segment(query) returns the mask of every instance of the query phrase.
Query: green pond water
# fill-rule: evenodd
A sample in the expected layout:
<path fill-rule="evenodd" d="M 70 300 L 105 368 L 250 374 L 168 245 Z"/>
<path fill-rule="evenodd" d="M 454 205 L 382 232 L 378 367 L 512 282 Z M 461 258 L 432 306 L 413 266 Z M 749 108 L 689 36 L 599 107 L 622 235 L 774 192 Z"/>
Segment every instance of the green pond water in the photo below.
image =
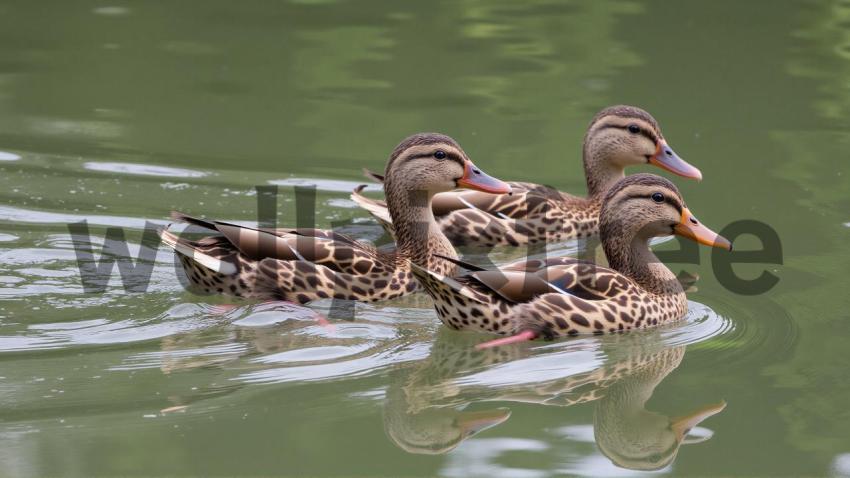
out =
<path fill-rule="evenodd" d="M 459 477 L 631 476 L 646 473 L 682 476 L 850 476 L 850 168 L 850 1 L 743 2 L 577 1 L 462 1 L 424 2 L 307 0 L 283 2 L 0 1 L 0 476 L 436 476 Z M 721 254 L 701 248 L 698 262 L 669 265 L 699 276 L 686 320 L 671 327 L 627 335 L 524 344 L 483 352 L 472 349 L 484 337 L 444 330 L 425 297 L 332 309 L 333 330 L 317 325 L 307 309 L 196 296 L 184 290 L 172 253 L 160 245 L 149 281 L 123 283 L 117 268 L 100 291 L 85 291 L 68 225 L 85 220 L 91 237 L 75 245 L 92 247 L 98 260 L 108 227 L 123 229 L 131 256 L 153 252 L 143 234 L 146 224 L 166 224 L 170 209 L 246 223 L 257 220 L 257 186 L 278 186 L 278 224 L 294 225 L 297 210 L 309 212 L 313 203 L 296 199 L 294 186 L 316 184 L 315 222 L 369 241 L 386 242 L 378 225 L 347 198 L 364 168 L 381 169 L 394 144 L 415 131 L 440 131 L 456 137 L 479 166 L 502 179 L 542 182 L 578 194 L 585 189 L 579 160 L 584 129 L 597 110 L 618 102 L 643 106 L 659 120 L 671 147 L 705 174 L 702 183 L 675 179 L 693 212 L 716 231 L 742 219 L 766 223 L 780 237 L 782 264 L 736 264 L 735 273 L 747 281 L 766 271 L 779 280 L 769 291 L 749 295 L 725 286 L 713 269 Z M 712 415 L 687 433 L 676 433 L 677 418 Z M 740 251 L 762 249 L 758 238 L 744 234 L 735 241 Z M 491 253 L 494 263 L 524 254 L 522 250 Z M 554 246 L 560 252 L 581 253 L 581 244 Z M 666 242 L 657 249 L 675 251 L 677 242 Z M 331 303 L 310 306 L 327 314 Z"/>

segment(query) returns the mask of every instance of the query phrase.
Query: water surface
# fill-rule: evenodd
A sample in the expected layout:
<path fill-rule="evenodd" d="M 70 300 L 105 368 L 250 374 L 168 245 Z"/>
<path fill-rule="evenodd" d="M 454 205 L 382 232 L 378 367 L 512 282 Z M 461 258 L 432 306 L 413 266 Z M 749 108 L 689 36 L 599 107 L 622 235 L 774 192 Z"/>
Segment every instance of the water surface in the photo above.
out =
<path fill-rule="evenodd" d="M 631 476 L 648 472 L 671 475 L 850 475 L 850 361 L 847 279 L 850 263 L 850 187 L 845 156 L 850 142 L 850 5 L 837 1 L 732 2 L 574 1 L 480 2 L 467 0 L 408 4 L 387 1 L 195 2 L 0 2 L 0 476 L 131 476 L 235 475 L 248 476 Z M 362 180 L 361 167 L 380 169 L 393 146 L 411 132 L 437 130 L 457 138 L 477 164 L 497 177 L 541 182 L 572 192 L 584 191 L 579 160 L 584 129 L 595 111 L 616 102 L 640 105 L 655 114 L 675 151 L 704 171 L 703 183 L 676 180 L 694 213 L 716 230 L 743 218 L 766 222 L 781 238 L 783 263 L 738 265 L 735 272 L 750 280 L 766 269 L 780 280 L 767 294 L 743 295 L 724 287 L 713 275 L 711 252 L 702 250 L 700 263 L 672 266 L 700 276 L 687 319 L 679 325 L 630 335 L 528 344 L 483 353 L 472 350 L 481 337 L 443 330 L 424 296 L 336 311 L 333 330 L 315 323 L 312 310 L 327 312 L 327 302 L 305 309 L 192 295 L 184 290 L 172 254 L 145 241 L 144 228 L 166 223 L 170 209 L 242 222 L 257 221 L 257 186 L 277 186 L 277 221 L 291 226 L 296 220 L 296 186 L 316 184 L 315 222 L 366 240 L 386 242 L 379 227 L 346 196 Z M 129 255 L 154 257 L 149 281 L 125 283 L 116 268 L 97 293 L 84 288 L 68 224 L 88 221 L 88 242 L 98 257 L 110 227 L 124 230 Z M 687 434 L 675 435 L 673 422 L 697 414 L 712 415 Z M 735 245 L 742 250 L 759 248 L 758 240 L 743 235 Z M 497 262 L 523 253 L 501 251 L 490 258 Z"/>

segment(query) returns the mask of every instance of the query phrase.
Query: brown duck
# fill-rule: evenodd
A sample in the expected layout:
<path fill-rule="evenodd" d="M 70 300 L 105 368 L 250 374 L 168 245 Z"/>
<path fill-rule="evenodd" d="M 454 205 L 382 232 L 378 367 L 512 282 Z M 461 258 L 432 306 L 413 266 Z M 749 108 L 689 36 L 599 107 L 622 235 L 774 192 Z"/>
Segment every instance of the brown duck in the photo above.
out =
<path fill-rule="evenodd" d="M 434 300 L 437 313 L 443 323 L 452 328 L 515 335 L 511 338 L 494 341 L 490 345 L 541 337 L 549 339 L 560 336 L 613 332 L 650 327 L 682 319 L 687 310 L 687 300 L 681 285 L 674 274 L 659 261 L 649 248 L 650 238 L 674 234 L 689 238 L 703 244 L 732 250 L 730 242 L 699 223 L 686 206 L 677 188 L 669 180 L 649 174 L 637 174 L 621 180 L 610 189 L 605 198 L 600 215 L 600 238 L 610 268 L 571 258 L 556 258 L 518 263 L 495 270 L 485 270 L 463 263 L 472 273 L 456 277 L 414 266 L 414 273 Z"/>
<path fill-rule="evenodd" d="M 681 159 L 667 143 L 656 120 L 644 110 L 631 106 L 611 106 L 600 111 L 590 123 L 583 142 L 583 162 L 588 194 L 586 198 L 575 196 L 538 184 L 515 182 L 509 183 L 514 192 L 509 196 L 467 191 L 444 192 L 435 196 L 432 205 L 437 222 L 453 244 L 485 246 L 530 244 L 544 242 L 555 242 L 598 235 L 598 220 L 603 198 L 610 187 L 624 176 L 624 169 L 631 165 L 652 164 L 681 176 L 700 180 L 702 176 L 699 170 Z M 352 194 L 352 199 L 372 213 L 392 235 L 392 222 L 385 202 L 361 196 L 359 188 Z M 368 175 L 379 181 L 384 181 L 383 176 L 366 171 Z"/>
<path fill-rule="evenodd" d="M 456 258 L 454 248 L 433 220 L 430 203 L 435 194 L 457 188 L 470 188 L 496 195 L 511 192 L 507 184 L 487 175 L 473 164 L 458 144 L 451 137 L 434 133 L 420 133 L 406 139 L 393 150 L 386 167 L 384 187 L 391 218 L 396 226 L 397 250 L 391 253 L 384 253 L 371 246 L 333 232 L 319 229 L 267 229 L 247 227 L 220 221 L 199 219 L 176 212 L 171 214 L 174 220 L 191 224 L 216 233 L 198 240 L 184 239 L 165 229 L 161 234 L 163 241 L 177 252 L 191 284 L 203 292 L 268 300 L 287 300 L 300 303 L 325 298 L 365 301 L 387 300 L 413 292 L 419 287 L 411 272 L 411 261 L 438 273 L 453 274 L 457 265 L 441 257 Z"/>

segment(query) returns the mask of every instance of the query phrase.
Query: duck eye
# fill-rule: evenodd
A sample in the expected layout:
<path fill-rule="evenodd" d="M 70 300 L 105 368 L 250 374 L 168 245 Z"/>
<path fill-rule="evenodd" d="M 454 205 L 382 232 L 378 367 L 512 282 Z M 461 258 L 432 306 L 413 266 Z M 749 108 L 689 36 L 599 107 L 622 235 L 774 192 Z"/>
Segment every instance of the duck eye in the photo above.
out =
<path fill-rule="evenodd" d="M 656 192 L 651 195 L 652 200 L 657 203 L 663 203 L 665 199 L 663 194 L 659 192 Z"/>
<path fill-rule="evenodd" d="M 447 157 L 447 153 L 441 150 L 437 150 L 433 155 L 434 157 L 435 158 L 439 160 L 445 159 Z"/>
<path fill-rule="evenodd" d="M 639 126 L 635 124 L 629 124 L 627 128 L 629 132 L 633 134 L 637 134 L 641 131 Z"/>

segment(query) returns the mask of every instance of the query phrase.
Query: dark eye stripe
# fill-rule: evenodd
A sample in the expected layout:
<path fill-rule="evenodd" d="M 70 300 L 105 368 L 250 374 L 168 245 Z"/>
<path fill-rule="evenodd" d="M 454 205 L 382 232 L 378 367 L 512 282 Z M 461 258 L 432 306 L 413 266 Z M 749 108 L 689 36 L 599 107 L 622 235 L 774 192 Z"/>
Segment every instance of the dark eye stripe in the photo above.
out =
<path fill-rule="evenodd" d="M 665 202 L 673 207 L 681 214 L 683 210 L 681 205 L 671 197 L 664 193 Z M 640 193 L 634 193 L 626 196 L 624 200 L 628 200 L 638 198 L 643 198 L 655 202 L 652 198 L 652 194 L 648 195 Z"/>
<path fill-rule="evenodd" d="M 454 161 L 458 163 L 462 166 L 464 166 L 464 159 L 459 156 L 453 152 L 443 150 L 447 155 L 445 159 L 449 159 Z M 433 158 L 434 151 L 427 153 L 422 153 L 412 156 L 408 157 L 407 160 L 413 160 L 423 158 Z"/>
<path fill-rule="evenodd" d="M 672 198 L 665 194 L 664 197 L 665 197 L 665 201 L 668 205 L 669 204 L 675 208 L 681 215 L 682 211 L 682 206 L 676 201 Z"/>
<path fill-rule="evenodd" d="M 649 139 L 655 144 L 657 144 L 657 138 L 654 134 L 640 126 L 640 130 L 638 134 L 640 134 Z M 624 127 L 624 129 L 628 130 L 628 127 Z"/>
<path fill-rule="evenodd" d="M 433 157 L 433 153 L 422 153 L 420 154 L 414 155 L 407 158 L 407 160 L 411 160 L 423 158 L 429 158 Z"/>
<path fill-rule="evenodd" d="M 453 153 L 448 153 L 448 159 L 449 159 L 458 163 L 461 167 L 465 167 L 465 163 L 464 159 L 457 155 Z"/>
<path fill-rule="evenodd" d="M 640 134 L 652 141 L 656 145 L 658 141 L 658 137 L 652 132 L 640 126 L 640 130 L 638 134 Z M 624 130 L 628 131 L 628 125 L 624 126 L 619 125 L 615 124 L 605 124 L 600 127 L 600 129 L 615 128 Z"/>

